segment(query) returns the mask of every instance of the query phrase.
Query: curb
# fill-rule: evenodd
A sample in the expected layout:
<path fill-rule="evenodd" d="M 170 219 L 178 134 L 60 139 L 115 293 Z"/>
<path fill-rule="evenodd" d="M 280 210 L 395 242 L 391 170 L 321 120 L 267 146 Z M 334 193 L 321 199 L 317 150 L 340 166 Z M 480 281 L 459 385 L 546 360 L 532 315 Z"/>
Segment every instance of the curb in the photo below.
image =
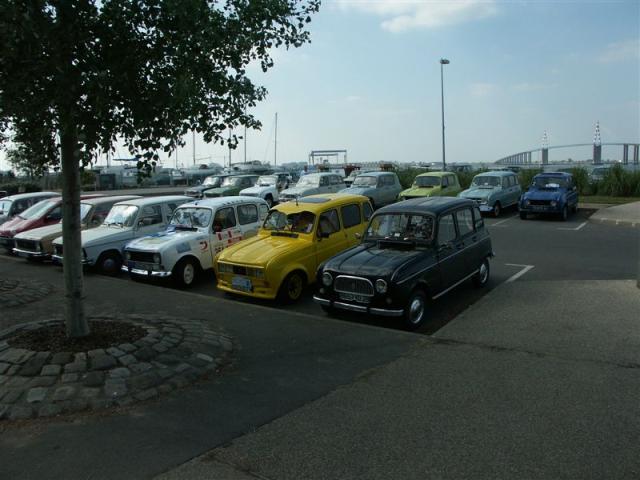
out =
<path fill-rule="evenodd" d="M 640 219 L 636 220 L 620 219 L 616 218 L 598 217 L 591 216 L 589 219 L 590 222 L 620 226 L 625 226 L 635 228 L 640 228 Z"/>

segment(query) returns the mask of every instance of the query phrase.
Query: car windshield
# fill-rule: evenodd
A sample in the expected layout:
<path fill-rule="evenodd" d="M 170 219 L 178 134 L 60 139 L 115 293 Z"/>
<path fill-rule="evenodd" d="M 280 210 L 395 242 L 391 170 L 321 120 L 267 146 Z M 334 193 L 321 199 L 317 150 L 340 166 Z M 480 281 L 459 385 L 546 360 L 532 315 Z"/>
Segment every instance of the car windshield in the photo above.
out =
<path fill-rule="evenodd" d="M 502 183 L 500 177 L 494 176 L 477 176 L 472 180 L 472 185 L 480 187 L 493 187 L 498 186 Z"/>
<path fill-rule="evenodd" d="M 537 188 L 566 188 L 568 184 L 565 177 L 557 176 L 542 176 L 534 178 L 533 185 Z"/>
<path fill-rule="evenodd" d="M 393 240 L 416 241 L 431 241 L 433 237 L 434 222 L 432 216 L 427 215 L 400 213 L 394 214 L 383 214 L 374 216 L 369 225 L 366 232 L 365 240 Z"/>
<path fill-rule="evenodd" d="M 82 203 L 80 205 L 80 213 L 81 223 L 84 223 L 87 219 L 87 217 L 90 212 L 92 208 L 92 204 Z"/>
<path fill-rule="evenodd" d="M 11 200 L 0 200 L 0 214 L 7 214 L 10 210 L 12 202 Z"/>
<path fill-rule="evenodd" d="M 24 219 L 34 219 L 41 218 L 49 210 L 59 203 L 58 200 L 44 200 L 39 202 L 22 212 L 19 216 Z"/>
<path fill-rule="evenodd" d="M 317 186 L 319 182 L 319 177 L 314 175 L 308 175 L 301 177 L 297 183 L 296 186 Z"/>
<path fill-rule="evenodd" d="M 221 177 L 209 176 L 211 177 L 206 177 L 202 185 L 214 187 L 220 186 L 221 181 Z"/>
<path fill-rule="evenodd" d="M 207 208 L 185 207 L 176 209 L 170 221 L 170 225 L 192 228 L 204 227 L 208 227 L 212 217 L 212 211 Z"/>
<path fill-rule="evenodd" d="M 223 187 L 228 186 L 237 186 L 239 185 L 241 181 L 241 177 L 227 177 L 223 182 L 221 186 Z"/>
<path fill-rule="evenodd" d="M 124 205 L 114 205 L 109 212 L 109 213 L 104 222 L 104 225 L 113 225 L 127 227 L 132 227 L 137 216 L 138 206 Z"/>
<path fill-rule="evenodd" d="M 440 186 L 441 182 L 441 178 L 437 176 L 417 176 L 414 181 L 414 186 L 419 187 L 433 187 Z"/>
<path fill-rule="evenodd" d="M 312 232 L 315 221 L 315 216 L 313 213 L 306 211 L 286 214 L 277 210 L 272 210 L 265 220 L 263 227 L 265 230 L 278 231 L 282 231 L 308 234 Z"/>
<path fill-rule="evenodd" d="M 353 182 L 353 186 L 376 186 L 377 182 L 377 177 L 373 176 L 357 176 Z"/>
<path fill-rule="evenodd" d="M 273 176 L 262 176 L 258 178 L 257 185 L 262 186 L 269 186 L 276 185 L 277 181 L 277 177 Z"/>

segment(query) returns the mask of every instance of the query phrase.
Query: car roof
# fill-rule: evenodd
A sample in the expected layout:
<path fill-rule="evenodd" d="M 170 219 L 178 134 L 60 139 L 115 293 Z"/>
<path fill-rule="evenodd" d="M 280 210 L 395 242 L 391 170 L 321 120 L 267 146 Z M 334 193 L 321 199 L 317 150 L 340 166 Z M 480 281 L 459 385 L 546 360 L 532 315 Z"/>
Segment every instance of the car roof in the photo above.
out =
<path fill-rule="evenodd" d="M 363 172 L 358 174 L 357 176 L 374 176 L 391 175 L 395 175 L 395 172 L 383 171 L 370 171 L 368 172 Z"/>
<path fill-rule="evenodd" d="M 184 196 L 176 196 L 178 195 L 171 196 L 163 196 L 145 197 L 129 200 L 118 202 L 118 204 L 125 204 L 135 206 L 144 206 L 150 204 L 160 203 L 164 203 L 172 201 L 191 201 L 194 199 L 192 197 Z"/>
<path fill-rule="evenodd" d="M 411 199 L 389 205 L 379 209 L 374 213 L 429 213 L 437 215 L 452 208 L 466 206 L 472 206 L 476 203 L 471 200 L 458 197 L 426 197 Z"/>
<path fill-rule="evenodd" d="M 432 172 L 427 172 L 417 175 L 418 177 L 431 176 L 436 176 L 441 177 L 445 175 L 455 175 L 455 172 L 439 171 L 434 171 Z"/>
<path fill-rule="evenodd" d="M 493 171 L 483 172 L 476 175 L 477 176 L 511 176 L 515 175 L 515 173 L 511 171 L 497 170 L 491 170 Z"/>
<path fill-rule="evenodd" d="M 137 199 L 143 197 L 136 195 L 122 195 L 118 196 L 108 196 L 89 198 L 82 200 L 82 203 L 96 205 L 103 203 L 115 203 L 123 201 Z"/>
<path fill-rule="evenodd" d="M 25 193 L 12 195 L 4 198 L 1 200 L 19 200 L 29 198 L 36 198 L 42 196 L 49 196 L 47 197 L 56 196 L 61 196 L 61 194 L 56 192 L 31 192 L 29 193 Z"/>
<path fill-rule="evenodd" d="M 309 177 L 316 176 L 318 177 L 323 176 L 333 175 L 342 176 L 338 173 L 332 172 L 314 172 L 303 176 L 305 177 Z"/>
<path fill-rule="evenodd" d="M 566 172 L 543 172 L 538 174 L 535 176 L 565 176 L 569 177 L 573 176 L 570 173 Z"/>
<path fill-rule="evenodd" d="M 304 211 L 308 211 L 313 213 L 317 213 L 324 210 L 328 207 L 337 207 L 351 203 L 368 201 L 367 197 L 360 195 L 337 193 L 332 194 L 320 194 L 307 196 L 299 198 L 297 202 L 295 200 L 277 205 L 273 208 L 286 214 Z"/>
<path fill-rule="evenodd" d="M 262 175 L 258 174 L 241 174 L 237 175 L 233 174 L 235 175 L 230 175 L 228 176 L 235 177 L 258 177 Z"/>
<path fill-rule="evenodd" d="M 200 200 L 192 201 L 181 205 L 181 207 L 192 207 L 196 206 L 201 207 L 217 208 L 225 206 L 231 206 L 248 202 L 255 203 L 266 203 L 260 197 L 244 196 L 234 196 L 230 197 L 221 197 L 207 198 Z"/>

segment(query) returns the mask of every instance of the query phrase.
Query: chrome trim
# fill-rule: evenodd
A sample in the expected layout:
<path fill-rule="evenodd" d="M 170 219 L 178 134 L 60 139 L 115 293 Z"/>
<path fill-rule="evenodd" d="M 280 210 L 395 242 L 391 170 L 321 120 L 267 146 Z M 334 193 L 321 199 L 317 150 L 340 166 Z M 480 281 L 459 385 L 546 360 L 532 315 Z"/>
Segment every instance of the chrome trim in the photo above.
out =
<path fill-rule="evenodd" d="M 404 310 L 400 309 L 401 310 L 394 310 L 375 308 L 370 308 L 370 313 L 377 315 L 391 317 L 398 317 L 403 315 L 404 314 Z"/>
<path fill-rule="evenodd" d="M 314 295 L 313 298 L 314 301 L 320 305 L 329 306 L 331 305 L 331 301 Z"/>
<path fill-rule="evenodd" d="M 339 293 L 342 293 L 354 295 L 359 295 L 367 297 L 373 297 L 375 294 L 375 289 L 373 283 L 369 279 L 362 277 L 347 275 L 338 275 L 334 280 L 334 290 Z M 369 284 L 372 293 L 370 294 L 356 292 L 344 290 L 341 290 L 335 287 L 341 278 L 357 280 L 363 281 Z"/>
<path fill-rule="evenodd" d="M 12 250 L 14 254 L 19 254 L 17 255 L 23 254 L 29 257 L 40 258 L 46 258 L 50 256 L 48 253 L 44 252 L 38 252 L 16 248 L 14 247 Z"/>
<path fill-rule="evenodd" d="M 56 261 L 62 264 L 64 256 L 53 254 L 52 256 L 51 254 L 51 259 Z M 80 262 L 84 265 L 93 265 L 88 259 L 84 258 Z"/>
<path fill-rule="evenodd" d="M 370 313 L 376 315 L 390 317 L 398 317 L 404 315 L 404 310 L 392 310 L 377 308 L 369 308 L 365 306 L 355 305 L 339 302 L 333 302 L 330 300 L 313 295 L 313 300 L 317 303 L 324 306 L 333 307 L 344 310 L 353 311 L 360 313 Z"/>
<path fill-rule="evenodd" d="M 121 270 L 128 273 L 132 273 L 137 275 L 164 278 L 171 276 L 172 272 L 170 271 L 151 271 L 133 268 L 131 269 L 125 266 L 121 266 Z"/>
<path fill-rule="evenodd" d="M 479 272 L 479 270 L 475 270 L 474 272 L 460 280 L 451 286 L 444 290 L 431 298 L 435 300 L 448 292 L 462 283 L 475 275 Z"/>

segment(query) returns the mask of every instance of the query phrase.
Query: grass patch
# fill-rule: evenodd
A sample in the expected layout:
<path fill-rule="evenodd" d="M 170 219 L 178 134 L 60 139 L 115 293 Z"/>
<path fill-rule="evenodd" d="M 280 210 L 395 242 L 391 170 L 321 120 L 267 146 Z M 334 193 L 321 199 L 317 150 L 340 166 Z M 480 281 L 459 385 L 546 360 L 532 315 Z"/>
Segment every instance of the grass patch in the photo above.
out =
<path fill-rule="evenodd" d="M 590 196 L 582 195 L 579 199 L 580 203 L 608 204 L 613 204 L 617 205 L 640 201 L 640 197 L 622 197 L 604 196 L 596 195 Z"/>

